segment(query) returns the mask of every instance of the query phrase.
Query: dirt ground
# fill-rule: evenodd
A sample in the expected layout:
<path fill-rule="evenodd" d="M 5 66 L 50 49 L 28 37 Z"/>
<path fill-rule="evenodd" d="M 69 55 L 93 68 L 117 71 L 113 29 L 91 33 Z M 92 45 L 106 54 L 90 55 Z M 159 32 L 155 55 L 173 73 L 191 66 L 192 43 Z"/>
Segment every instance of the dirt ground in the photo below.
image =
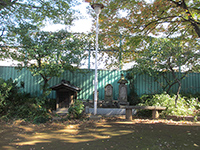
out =
<path fill-rule="evenodd" d="M 66 150 L 64 149 L 73 150 L 128 150 L 132 149 L 147 150 L 157 150 L 161 149 L 182 150 L 194 150 L 200 149 L 200 122 L 176 121 L 160 119 L 161 120 L 141 119 L 134 118 L 132 122 L 128 122 L 122 117 L 109 117 L 98 120 L 85 120 L 81 121 L 77 120 L 53 123 L 39 124 L 41 125 L 28 124 L 20 120 L 8 123 L 0 122 L 0 149 L 3 150 L 46 150 Z"/>

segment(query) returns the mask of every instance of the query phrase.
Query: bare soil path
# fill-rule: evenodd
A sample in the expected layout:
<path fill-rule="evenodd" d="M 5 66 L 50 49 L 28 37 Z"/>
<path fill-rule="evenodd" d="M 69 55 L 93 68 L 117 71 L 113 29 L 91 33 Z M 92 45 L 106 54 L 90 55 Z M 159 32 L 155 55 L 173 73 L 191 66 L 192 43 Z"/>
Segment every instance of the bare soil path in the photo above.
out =
<path fill-rule="evenodd" d="M 96 150 L 128 150 L 132 149 L 147 150 L 157 150 L 161 149 L 180 150 L 200 150 L 200 122 L 176 121 L 167 120 L 135 119 L 131 122 L 127 122 L 124 118 L 119 118 L 115 117 L 113 118 L 106 118 L 96 121 L 91 120 L 77 121 L 79 120 L 54 123 L 49 123 L 37 125 L 29 124 L 19 120 L 14 122 L 6 123 L 4 122 L 0 122 L 0 150 L 40 150 L 44 149 L 49 150 Z"/>

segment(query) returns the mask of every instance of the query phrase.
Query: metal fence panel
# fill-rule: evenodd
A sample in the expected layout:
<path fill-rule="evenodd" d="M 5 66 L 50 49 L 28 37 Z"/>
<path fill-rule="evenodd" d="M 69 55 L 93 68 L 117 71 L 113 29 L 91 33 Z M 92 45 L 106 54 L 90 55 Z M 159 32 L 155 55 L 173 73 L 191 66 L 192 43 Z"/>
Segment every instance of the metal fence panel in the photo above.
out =
<path fill-rule="evenodd" d="M 166 80 L 161 76 L 160 78 L 159 76 L 158 82 L 156 81 L 154 77 L 151 77 L 145 74 L 141 74 L 143 75 L 135 75 L 134 80 L 134 85 L 130 85 L 130 86 L 134 86 L 138 96 L 141 96 L 145 94 L 150 94 L 161 93 L 163 92 L 162 88 L 160 84 L 166 84 Z M 181 93 L 192 93 L 190 94 L 200 93 L 200 74 L 198 73 L 191 73 L 187 75 L 186 76 L 185 78 L 181 80 Z M 176 83 L 177 84 L 173 85 L 170 91 L 170 92 L 175 93 L 176 93 L 178 88 L 178 84 Z M 171 80 L 173 80 L 172 74 L 168 73 L 165 75 Z M 180 73 L 176 73 L 178 76 L 179 74 L 182 75 Z"/>
<path fill-rule="evenodd" d="M 88 70 L 84 69 L 86 70 L 78 70 L 74 72 L 66 71 L 58 77 L 54 77 L 48 82 L 49 86 L 50 87 L 57 84 L 61 82 L 62 79 L 65 79 L 66 81 L 70 81 L 71 84 L 79 87 L 82 89 L 78 94 L 78 99 L 82 99 L 87 100 L 87 99 L 92 100 L 93 98 L 93 87 L 94 89 L 93 81 L 95 73 L 94 70 Z M 27 92 L 33 95 L 39 96 L 41 93 L 41 85 L 43 84 L 42 79 L 40 76 L 32 76 L 31 72 L 25 69 L 19 70 L 14 67 L 6 66 L 0 66 L 0 77 L 6 80 L 10 78 L 11 78 L 15 81 L 17 81 L 19 85 L 21 81 L 25 83 L 24 85 L 25 85 L 24 89 L 21 89 L 25 92 Z M 112 71 L 108 70 L 98 70 L 98 84 L 99 100 L 103 100 L 104 98 L 104 87 L 108 84 L 112 84 L 113 88 L 113 99 L 116 100 L 118 99 L 118 88 L 119 84 L 117 83 L 121 76 L 121 73 L 124 73 L 126 76 L 126 72 L 115 70 Z M 56 95 L 55 91 L 51 91 L 50 98 L 54 98 L 57 96 Z"/>
<path fill-rule="evenodd" d="M 49 82 L 49 87 L 54 85 L 60 83 L 62 79 L 69 81 L 73 85 L 80 87 L 82 90 L 78 94 L 78 99 L 91 100 L 93 99 L 93 91 L 94 87 L 93 83 L 94 75 L 94 70 L 78 70 L 74 72 L 66 71 L 59 77 L 53 77 Z M 25 69 L 18 70 L 14 67 L 6 66 L 0 66 L 0 77 L 6 80 L 10 78 L 19 83 L 23 80 L 25 86 L 22 90 L 25 92 L 31 93 L 33 95 L 39 96 L 41 93 L 42 78 L 39 76 L 32 76 L 31 72 Z M 165 78 L 161 77 L 157 80 L 160 82 L 156 82 L 155 78 L 149 76 L 144 74 L 140 75 L 134 75 L 134 85 L 127 84 L 128 86 L 128 94 L 131 94 L 129 90 L 129 86 L 134 86 L 137 93 L 140 97 L 144 94 L 150 94 L 161 93 L 162 89 L 159 83 L 166 83 Z M 98 70 L 98 84 L 99 100 L 104 100 L 104 88 L 107 84 L 111 84 L 113 87 L 113 99 L 116 100 L 118 99 L 119 84 L 117 83 L 120 78 L 122 72 L 126 77 L 127 71 L 111 70 Z M 181 82 L 182 86 L 181 88 L 181 92 L 190 93 L 200 93 L 200 73 L 189 73 Z M 179 84 L 175 84 L 172 88 L 172 92 L 176 93 Z M 56 96 L 55 90 L 50 93 L 50 98 L 55 98 Z M 172 75 L 169 73 L 167 75 L 172 81 Z"/>

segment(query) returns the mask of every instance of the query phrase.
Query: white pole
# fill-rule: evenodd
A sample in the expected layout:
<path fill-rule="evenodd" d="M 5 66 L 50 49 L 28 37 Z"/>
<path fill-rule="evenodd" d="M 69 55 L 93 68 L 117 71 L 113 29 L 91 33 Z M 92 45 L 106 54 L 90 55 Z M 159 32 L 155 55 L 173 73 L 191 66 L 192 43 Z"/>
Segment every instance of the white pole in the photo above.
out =
<path fill-rule="evenodd" d="M 94 85 L 95 89 L 94 94 L 94 115 L 98 114 L 97 113 L 97 99 L 98 93 L 97 95 L 98 83 L 98 74 L 97 70 L 98 72 L 97 64 L 98 56 L 97 58 L 98 50 L 98 26 L 99 14 L 97 14 L 96 17 L 97 17 L 96 22 L 96 43 L 95 58 L 95 74 Z"/>
<path fill-rule="evenodd" d="M 95 72 L 94 87 L 94 115 L 98 114 L 97 113 L 97 99 L 98 95 L 97 91 L 98 87 L 98 74 L 97 70 L 98 72 L 97 66 L 97 62 L 98 58 L 97 60 L 98 48 L 98 29 L 99 15 L 101 11 L 102 8 L 103 10 L 104 6 L 103 4 L 99 4 L 97 3 L 90 6 L 94 9 L 94 10 L 96 14 L 96 44 L 95 59 Z"/>

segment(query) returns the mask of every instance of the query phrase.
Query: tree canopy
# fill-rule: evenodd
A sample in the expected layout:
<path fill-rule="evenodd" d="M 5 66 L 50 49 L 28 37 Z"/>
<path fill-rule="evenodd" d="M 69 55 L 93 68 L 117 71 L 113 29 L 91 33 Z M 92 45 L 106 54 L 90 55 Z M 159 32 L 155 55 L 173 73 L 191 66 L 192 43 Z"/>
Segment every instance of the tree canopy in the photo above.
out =
<path fill-rule="evenodd" d="M 45 21 L 50 20 L 54 22 L 55 23 L 61 23 L 68 24 L 72 22 L 73 16 L 72 18 L 73 11 L 71 8 L 72 4 L 72 0 L 55 0 L 57 1 L 51 0 L 2 0 L 0 3 L 0 9 L 1 13 L 0 17 L 1 23 L 1 31 L 3 31 L 8 30 L 10 26 L 18 26 L 18 24 L 24 22 L 28 22 L 32 24 L 40 26 L 40 25 L 44 25 Z M 77 1 L 73 1 L 74 4 Z"/>
<path fill-rule="evenodd" d="M 61 24 L 70 25 L 74 19 L 73 15 L 74 11 L 71 6 L 76 3 L 78 3 L 76 1 L 66 0 L 55 0 L 57 1 L 51 0 L 1 0 L 0 5 L 0 25 L 1 23 L 0 32 L 0 41 L 1 51 L 4 57 L 5 57 L 7 53 L 6 48 L 8 46 L 13 46 L 13 43 L 11 43 L 10 38 L 10 34 L 11 30 L 15 27 L 20 27 L 20 24 L 30 24 L 29 29 L 30 30 L 32 30 L 32 27 L 36 27 L 34 26 L 40 27 L 44 26 L 46 22 L 61 23 Z"/>
<path fill-rule="evenodd" d="M 199 59 L 199 54 L 197 54 L 195 49 L 189 49 L 183 44 L 179 42 L 181 41 L 175 41 L 172 39 L 165 39 L 161 38 L 157 39 L 156 38 L 152 39 L 152 44 L 149 44 L 146 49 L 142 51 L 138 51 L 136 59 L 135 58 L 136 63 L 133 68 L 129 70 L 129 75 L 132 79 L 135 74 L 146 74 L 154 78 L 154 81 L 158 83 L 161 87 L 158 92 L 166 92 L 170 95 L 171 89 L 176 83 L 178 86 L 176 93 L 175 106 L 177 105 L 177 102 L 179 94 L 181 89 L 181 84 L 182 86 L 181 80 L 185 78 L 187 74 L 194 70 L 198 65 Z M 160 78 L 164 78 L 165 82 L 161 81 Z"/>
<path fill-rule="evenodd" d="M 180 36 L 197 38 L 200 37 L 200 2 L 197 0 L 154 0 L 151 2 L 144 0 L 132 0 L 128 1 L 114 0 L 108 0 L 104 1 L 100 0 L 96 0 L 95 2 L 103 3 L 105 6 L 101 14 L 100 24 L 103 31 L 109 33 L 114 33 L 113 32 L 122 34 L 141 35 L 160 35 L 169 37 L 172 36 Z"/>
<path fill-rule="evenodd" d="M 19 67 L 23 67 L 29 69 L 33 75 L 40 75 L 43 79 L 44 82 L 43 89 L 47 88 L 47 82 L 53 77 L 58 77 L 63 71 L 68 70 L 72 71 L 77 68 L 78 68 L 82 60 L 86 56 L 84 53 L 84 48 L 86 41 L 82 35 L 70 33 L 64 30 L 62 30 L 55 32 L 49 32 L 41 31 L 37 28 L 31 31 L 29 29 L 30 24 L 21 24 L 19 28 L 13 29 L 12 33 L 12 37 L 15 37 L 16 42 L 20 44 L 20 46 L 14 49 L 9 52 L 10 56 L 13 60 L 17 60 L 19 63 Z"/>
<path fill-rule="evenodd" d="M 198 50 L 200 43 L 199 39 L 200 37 L 200 4 L 199 0 L 154 0 L 150 1 L 144 0 L 131 0 L 127 1 L 115 0 L 91 0 L 87 2 L 96 3 L 101 3 L 105 6 L 102 11 L 100 15 L 100 20 L 99 24 L 100 28 L 100 34 L 103 34 L 102 38 L 100 37 L 100 41 L 102 41 L 103 48 L 112 50 L 114 51 L 108 55 L 113 55 L 117 58 L 121 57 L 123 62 L 129 62 L 134 61 L 136 55 L 136 51 L 140 49 L 141 50 L 146 48 L 146 44 L 152 42 L 149 37 L 161 37 L 170 38 L 179 41 L 184 44 L 187 48 L 192 49 Z M 119 45 L 120 41 L 123 44 Z"/>
<path fill-rule="evenodd" d="M 43 79 L 44 83 L 42 88 L 44 94 L 47 87 L 47 83 L 51 78 L 59 75 L 66 70 L 73 70 L 78 68 L 82 60 L 86 56 L 83 49 L 85 45 L 85 39 L 83 35 L 73 34 L 65 30 L 61 30 L 56 32 L 46 32 L 41 30 L 41 27 L 44 27 L 47 22 L 51 23 L 56 24 L 72 25 L 72 21 L 76 18 L 75 11 L 72 7 L 79 4 L 79 2 L 75 0 L 17 0 L 4 0 L 0 2 L 0 21 L 1 25 L 0 30 L 0 59 L 5 58 L 9 58 L 18 61 L 18 66 L 29 69 L 33 75 L 40 75 Z"/>

